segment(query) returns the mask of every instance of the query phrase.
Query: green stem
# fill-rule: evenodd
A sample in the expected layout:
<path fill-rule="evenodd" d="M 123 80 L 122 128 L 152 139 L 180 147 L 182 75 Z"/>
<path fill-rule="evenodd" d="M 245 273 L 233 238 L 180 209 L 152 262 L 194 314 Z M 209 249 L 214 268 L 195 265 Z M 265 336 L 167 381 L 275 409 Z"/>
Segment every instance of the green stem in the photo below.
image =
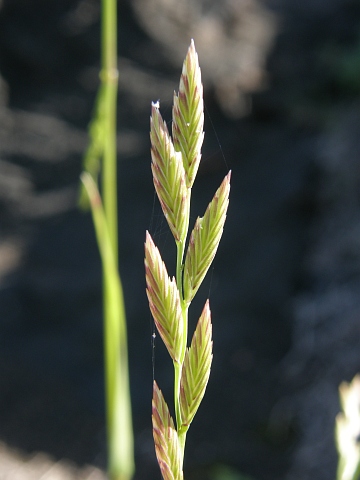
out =
<path fill-rule="evenodd" d="M 184 459 L 185 445 L 186 441 L 187 427 L 185 430 L 178 432 L 178 438 L 181 451 L 181 463 L 183 466 Z"/>
<path fill-rule="evenodd" d="M 101 0 L 101 62 L 100 83 L 94 115 L 89 127 L 90 143 L 84 158 L 84 172 L 82 176 L 83 187 L 80 196 L 80 205 L 88 206 L 87 195 L 90 201 L 98 245 L 100 251 L 103 271 L 104 344 L 105 393 L 108 458 L 108 475 L 110 480 L 131 480 L 134 473 L 134 452 L 128 362 L 126 319 L 122 285 L 118 267 L 118 225 L 117 202 L 117 98 L 118 80 L 117 57 L 117 0 Z M 102 191 L 103 199 L 101 199 L 97 182 L 101 164 Z"/>
<path fill-rule="evenodd" d="M 108 234 L 108 243 L 111 250 L 113 266 L 103 260 L 104 318 L 105 383 L 108 447 L 108 472 L 111 480 L 131 480 L 134 471 L 133 448 L 133 439 L 128 364 L 126 320 L 121 281 L 118 272 L 118 225 L 117 202 L 117 136 L 116 115 L 118 79 L 117 58 L 117 0 L 102 0 L 101 50 L 102 54 L 100 75 L 103 92 L 104 135 L 102 173 L 103 210 Z M 113 267 L 117 271 L 116 280 L 112 273 Z"/>
<path fill-rule="evenodd" d="M 189 304 L 186 303 L 184 299 L 183 284 L 183 275 L 184 263 L 185 245 L 188 234 L 190 211 L 191 188 L 188 188 L 187 193 L 186 224 L 187 226 L 183 238 L 176 242 L 177 251 L 176 264 L 176 278 L 177 286 L 180 296 L 181 306 L 184 326 L 181 350 L 180 358 L 180 362 L 174 362 L 174 402 L 176 422 L 178 436 L 182 457 L 182 462 L 183 464 L 186 436 L 188 426 L 184 427 L 182 423 L 180 404 L 180 385 L 182 369 L 186 351 L 188 331 L 188 312 Z"/>
<path fill-rule="evenodd" d="M 180 298 L 182 302 L 183 300 L 183 280 L 182 282 L 183 274 L 183 260 L 185 247 L 185 243 L 183 240 L 179 240 L 181 241 L 176 242 L 177 251 L 176 266 L 176 281 L 178 290 L 180 294 Z"/>
<path fill-rule="evenodd" d="M 101 33 L 101 54 L 102 68 L 103 68 L 109 71 L 113 69 L 117 71 L 117 0 L 102 0 Z"/>
<path fill-rule="evenodd" d="M 181 421 L 180 402 L 179 403 L 180 395 L 180 383 L 182 367 L 182 364 L 175 362 L 173 363 L 174 367 L 174 402 L 175 408 L 176 424 L 178 429 L 179 429 L 182 423 Z"/>
<path fill-rule="evenodd" d="M 188 318 L 188 311 L 189 305 L 184 301 L 183 288 L 183 263 L 185 248 L 185 240 L 181 240 L 176 243 L 177 249 L 176 272 L 176 279 L 177 285 L 180 295 L 181 304 L 184 327 L 183 334 L 181 353 L 179 362 L 174 362 L 174 401 L 176 421 L 179 442 L 182 455 L 182 463 L 184 456 L 185 444 L 187 429 L 183 427 L 180 406 L 180 383 L 182 370 L 187 344 Z M 187 237 L 187 231 L 185 237 Z"/>
<path fill-rule="evenodd" d="M 107 220 L 114 256 L 117 261 L 118 251 L 117 238 L 118 234 L 117 221 L 117 171 L 116 164 L 117 160 L 116 123 L 116 108 L 118 81 L 117 56 L 117 9 L 116 0 L 102 0 L 102 62 L 100 76 L 102 85 L 104 86 L 104 99 L 103 101 L 105 130 L 103 156 L 102 184 L 103 188 L 103 200 L 105 215 Z"/>
<path fill-rule="evenodd" d="M 132 477 L 134 469 L 133 454 L 133 439 L 131 415 L 131 406 L 129 389 L 128 366 L 127 338 L 123 291 L 120 276 L 115 261 L 112 248 L 110 235 L 105 213 L 97 186 L 92 177 L 89 173 L 85 172 L 80 176 L 90 201 L 92 216 L 103 267 L 104 289 L 104 310 L 105 364 L 106 405 L 109 467 L 109 479 L 114 480 L 128 480 Z"/>
<path fill-rule="evenodd" d="M 182 367 L 183 362 L 185 353 L 187 337 L 187 317 L 186 312 L 183 308 L 183 289 L 182 285 L 183 267 L 183 259 L 185 247 L 185 242 L 180 240 L 181 241 L 176 242 L 177 249 L 176 268 L 176 278 L 177 286 L 180 296 L 184 324 L 183 341 L 180 358 L 180 362 L 174 362 L 174 401 L 176 421 L 177 428 L 179 429 L 182 425 L 180 408 L 180 383 Z"/>

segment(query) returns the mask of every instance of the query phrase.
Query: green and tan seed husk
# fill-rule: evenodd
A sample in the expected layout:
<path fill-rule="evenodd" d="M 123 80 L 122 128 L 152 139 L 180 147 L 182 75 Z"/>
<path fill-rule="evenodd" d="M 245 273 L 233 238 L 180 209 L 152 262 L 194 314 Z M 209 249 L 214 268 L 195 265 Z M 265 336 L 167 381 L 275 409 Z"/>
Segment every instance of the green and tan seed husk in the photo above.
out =
<path fill-rule="evenodd" d="M 153 434 L 156 454 L 162 475 L 164 480 L 183 480 L 182 465 L 182 458 L 180 452 L 178 436 L 172 419 L 170 415 L 169 410 L 161 391 L 154 380 L 153 389 L 152 412 Z"/>
<path fill-rule="evenodd" d="M 150 309 L 153 316 L 156 327 L 170 355 L 175 362 L 179 362 L 180 360 L 183 332 L 183 319 L 180 301 L 180 297 L 175 278 L 171 280 L 168 275 L 166 267 L 157 248 L 154 243 L 149 233 L 147 231 L 145 246 L 145 267 L 146 275 L 147 293 Z"/>
<path fill-rule="evenodd" d="M 204 121 L 203 88 L 201 80 L 201 71 L 199 65 L 198 58 L 193 40 L 192 40 L 183 65 L 178 94 L 174 92 L 173 107 L 173 118 L 172 131 L 175 150 L 181 152 L 186 175 L 186 184 L 188 188 L 192 187 L 196 176 L 201 158 L 201 149 L 204 137 L 203 127 Z"/>
<path fill-rule="evenodd" d="M 211 314 L 209 306 L 209 301 L 207 300 L 193 336 L 190 348 L 186 352 L 182 370 L 180 389 L 180 404 L 181 410 L 182 428 L 189 426 L 192 421 L 204 395 L 209 378 L 212 360 L 212 335 Z"/>
<path fill-rule="evenodd" d="M 188 227 L 190 200 L 186 184 L 185 172 L 181 153 L 175 150 L 166 125 L 161 116 L 158 102 L 152 104 L 152 113 L 150 121 L 150 129 L 151 149 L 153 181 L 163 212 L 176 241 L 184 241 Z"/>
<path fill-rule="evenodd" d="M 229 200 L 230 183 L 231 173 L 230 171 L 215 194 L 213 199 L 208 206 L 204 215 L 202 218 L 198 217 L 196 221 L 195 226 L 191 234 L 188 248 L 185 260 L 183 281 L 184 297 L 186 302 L 191 302 L 202 282 L 215 256 L 223 231 Z"/>

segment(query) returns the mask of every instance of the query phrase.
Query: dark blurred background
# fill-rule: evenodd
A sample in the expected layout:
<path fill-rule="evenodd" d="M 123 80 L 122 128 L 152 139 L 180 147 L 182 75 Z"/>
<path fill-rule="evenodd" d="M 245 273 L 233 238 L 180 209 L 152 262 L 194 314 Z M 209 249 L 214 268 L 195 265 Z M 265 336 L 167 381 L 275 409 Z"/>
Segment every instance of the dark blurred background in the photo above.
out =
<path fill-rule="evenodd" d="M 192 220 L 202 213 L 229 168 L 233 170 L 230 208 L 225 231 L 214 265 L 190 312 L 190 324 L 192 329 L 206 298 L 210 294 L 214 333 L 214 361 L 207 393 L 188 435 L 185 476 L 188 480 L 250 477 L 255 480 L 334 480 L 337 460 L 333 437 L 334 420 L 339 408 L 337 388 L 341 380 L 350 380 L 360 367 L 360 0 L 123 0 L 119 2 L 119 63 L 120 75 L 118 113 L 120 264 L 126 300 L 137 471 L 135 480 L 159 479 L 151 433 L 151 396 L 153 372 L 170 403 L 173 369 L 159 337 L 152 348 L 153 327 L 145 294 L 143 247 L 145 229 L 150 229 L 171 270 L 176 253 L 152 186 L 148 134 L 151 101 L 160 99 L 163 116 L 170 122 L 172 93 L 178 86 L 182 62 L 191 38 L 195 39 L 204 81 L 206 113 L 203 158 L 193 194 Z M 90 215 L 77 210 L 79 175 L 98 81 L 100 0 L 0 0 L 0 477 L 4 479 L 102 479 L 106 460 L 103 390 L 101 268 Z"/>

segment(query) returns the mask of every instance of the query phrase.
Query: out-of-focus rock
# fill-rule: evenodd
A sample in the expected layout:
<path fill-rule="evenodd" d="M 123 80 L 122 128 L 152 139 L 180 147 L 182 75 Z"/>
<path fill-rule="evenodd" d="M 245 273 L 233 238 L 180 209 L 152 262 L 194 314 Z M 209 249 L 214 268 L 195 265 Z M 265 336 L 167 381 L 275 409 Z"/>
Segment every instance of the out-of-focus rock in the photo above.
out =
<path fill-rule="evenodd" d="M 277 22 L 276 15 L 258 0 L 225 0 L 221 2 L 213 0 L 139 0 L 132 0 L 133 7 L 140 22 L 147 33 L 161 45 L 173 65 L 178 66 L 182 61 L 191 38 L 194 38 L 197 50 L 200 56 L 205 87 L 214 88 L 216 96 L 224 112 L 231 117 L 239 117 L 248 111 L 250 103 L 249 94 L 263 88 L 266 84 L 265 62 L 269 51 L 273 44 Z"/>

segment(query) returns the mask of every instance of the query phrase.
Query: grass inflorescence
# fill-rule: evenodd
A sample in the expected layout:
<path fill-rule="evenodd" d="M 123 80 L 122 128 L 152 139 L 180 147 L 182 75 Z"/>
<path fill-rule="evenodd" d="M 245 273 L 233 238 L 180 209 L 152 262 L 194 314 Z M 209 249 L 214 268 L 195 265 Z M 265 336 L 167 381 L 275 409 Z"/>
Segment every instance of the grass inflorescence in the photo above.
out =
<path fill-rule="evenodd" d="M 189 307 L 209 268 L 216 253 L 222 234 L 228 208 L 231 171 L 226 175 L 207 208 L 203 217 L 198 217 L 188 241 L 191 193 L 199 166 L 204 135 L 204 118 L 203 89 L 199 64 L 194 42 L 192 40 L 183 65 L 178 94 L 174 93 L 172 116 L 172 138 L 161 115 L 159 101 L 152 104 L 150 127 L 152 170 L 154 185 L 162 210 L 175 240 L 177 253 L 175 278 L 170 278 L 160 253 L 149 233 L 146 233 L 145 250 L 145 265 L 147 292 L 150 309 L 157 329 L 173 362 L 174 370 L 174 395 L 175 421 L 171 417 L 168 406 L 155 380 L 153 386 L 152 412 L 153 432 L 156 455 L 164 480 L 183 480 L 183 465 L 186 434 L 203 398 L 209 378 L 212 360 L 212 327 L 209 299 L 205 304 L 188 348 L 188 313 Z"/>

